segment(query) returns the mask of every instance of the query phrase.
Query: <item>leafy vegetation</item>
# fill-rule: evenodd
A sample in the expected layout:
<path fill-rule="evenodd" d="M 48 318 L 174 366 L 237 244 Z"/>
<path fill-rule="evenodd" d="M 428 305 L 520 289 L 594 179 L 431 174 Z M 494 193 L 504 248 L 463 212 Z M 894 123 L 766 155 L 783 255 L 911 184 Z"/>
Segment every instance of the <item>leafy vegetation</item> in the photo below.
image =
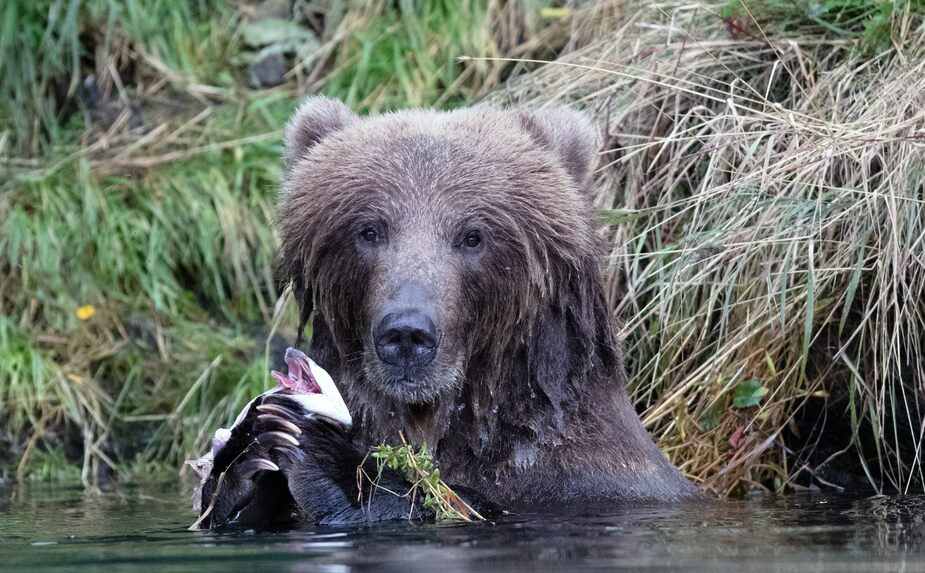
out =
<path fill-rule="evenodd" d="M 175 469 L 254 394 L 267 389 L 272 333 L 293 334 L 293 308 L 274 278 L 274 196 L 280 173 L 280 129 L 301 95 L 322 90 L 363 112 L 412 105 L 453 106 L 486 97 L 500 103 L 570 102 L 595 114 L 606 136 L 594 197 L 610 252 L 603 262 L 610 301 L 625 320 L 623 331 L 638 409 L 666 454 L 693 479 L 721 495 L 756 486 L 779 489 L 827 483 L 830 469 L 850 459 L 879 491 L 925 488 L 921 453 L 925 259 L 923 236 L 925 45 L 922 0 L 813 2 L 722 0 L 640 2 L 621 0 L 572 5 L 534 0 L 453 3 L 442 0 L 299 1 L 281 17 L 274 1 L 6 0 L 0 9 L 0 467 L 21 479 L 128 477 Z M 437 513 L 447 496 L 428 452 L 405 444 L 375 450 L 379 463 L 406 472 Z M 272 71 L 269 61 L 283 62 L 283 72 L 254 89 L 252 77 Z"/>
<path fill-rule="evenodd" d="M 890 49 L 895 41 L 901 40 L 896 33 L 902 22 L 925 13 L 925 0 L 829 0 L 815 1 L 771 0 L 759 2 L 749 2 L 741 0 L 728 0 L 721 10 L 731 34 L 740 37 L 762 38 L 765 34 L 775 37 L 783 37 L 790 34 L 804 34 L 811 33 L 815 36 L 834 39 L 858 40 L 860 49 L 868 56 L 883 53 Z"/>
<path fill-rule="evenodd" d="M 760 381 L 752 379 L 744 381 L 738 384 L 735 389 L 733 396 L 733 405 L 737 408 L 749 408 L 758 406 L 763 396 L 767 394 L 768 389 L 762 385 Z"/>
<path fill-rule="evenodd" d="M 481 515 L 454 492 L 440 477 L 440 473 L 426 444 L 422 444 L 417 450 L 402 438 L 402 444 L 398 446 L 383 444 L 373 449 L 371 455 L 377 462 L 377 473 L 376 477 L 365 475 L 362 468 L 358 469 L 358 479 L 368 481 L 375 487 L 379 487 L 383 470 L 387 468 L 403 472 L 407 480 L 411 485 L 408 491 L 396 492 L 389 492 L 409 499 L 409 519 L 413 514 L 414 503 L 419 500 L 423 508 L 434 512 L 437 521 L 461 520 L 465 521 L 484 520 Z"/>

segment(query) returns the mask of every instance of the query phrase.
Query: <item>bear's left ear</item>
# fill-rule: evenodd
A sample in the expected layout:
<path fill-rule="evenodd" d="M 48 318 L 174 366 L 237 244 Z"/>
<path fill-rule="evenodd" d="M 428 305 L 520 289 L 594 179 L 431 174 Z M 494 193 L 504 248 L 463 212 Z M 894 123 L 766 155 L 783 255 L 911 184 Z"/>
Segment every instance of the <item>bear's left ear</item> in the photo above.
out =
<path fill-rule="evenodd" d="M 293 115 L 286 126 L 283 153 L 287 171 L 312 148 L 332 133 L 339 131 L 358 119 L 356 115 L 340 101 L 323 96 L 312 96 L 305 99 Z"/>
<path fill-rule="evenodd" d="M 585 114 L 563 106 L 548 108 L 520 113 L 521 123 L 529 134 L 540 144 L 556 152 L 566 170 L 580 188 L 584 189 L 588 183 L 594 158 L 600 146 L 599 132 L 592 122 Z"/>

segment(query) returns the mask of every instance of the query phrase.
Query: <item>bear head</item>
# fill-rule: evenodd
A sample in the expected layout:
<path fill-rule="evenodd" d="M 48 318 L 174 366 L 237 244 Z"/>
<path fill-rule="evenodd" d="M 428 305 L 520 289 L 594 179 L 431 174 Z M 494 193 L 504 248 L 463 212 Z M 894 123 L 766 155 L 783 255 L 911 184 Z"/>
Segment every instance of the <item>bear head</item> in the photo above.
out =
<path fill-rule="evenodd" d="M 508 111 L 480 106 L 452 111 L 411 110 L 360 118 L 338 101 L 318 96 L 308 98 L 290 120 L 285 137 L 285 175 L 279 202 L 282 277 L 292 285 L 301 315 L 300 332 L 312 319 L 312 352 L 323 367 L 335 371 L 347 394 L 384 397 L 397 404 L 432 404 L 468 390 L 487 396 L 514 390 L 502 388 L 505 370 L 538 382 L 530 392 L 543 391 L 553 401 L 567 389 L 550 387 L 602 363 L 613 381 L 620 362 L 598 269 L 598 245 L 587 190 L 598 142 L 596 130 L 582 114 L 563 107 Z"/>

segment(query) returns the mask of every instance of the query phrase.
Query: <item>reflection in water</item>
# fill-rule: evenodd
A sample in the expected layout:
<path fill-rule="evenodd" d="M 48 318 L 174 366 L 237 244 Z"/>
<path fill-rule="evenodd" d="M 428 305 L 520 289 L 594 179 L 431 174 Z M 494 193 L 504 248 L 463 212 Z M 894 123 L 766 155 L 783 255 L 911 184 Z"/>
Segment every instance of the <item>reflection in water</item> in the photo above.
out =
<path fill-rule="evenodd" d="M 811 571 L 857 570 L 866 571 L 922 570 L 925 566 L 925 496 L 857 499 L 827 495 L 807 495 L 662 508 L 638 508 L 601 514 L 542 516 L 510 515 L 493 524 L 424 524 L 396 523 L 357 528 L 309 528 L 283 533 L 238 532 L 219 535 L 185 531 L 193 518 L 185 492 L 175 485 L 142 487 L 99 495 L 87 494 L 78 489 L 23 489 L 0 496 L 0 566 L 5 570 L 193 570 L 202 573 L 268 565 L 282 571 L 400 571 L 565 570 L 579 567 L 636 570 L 739 571 L 744 570 Z"/>

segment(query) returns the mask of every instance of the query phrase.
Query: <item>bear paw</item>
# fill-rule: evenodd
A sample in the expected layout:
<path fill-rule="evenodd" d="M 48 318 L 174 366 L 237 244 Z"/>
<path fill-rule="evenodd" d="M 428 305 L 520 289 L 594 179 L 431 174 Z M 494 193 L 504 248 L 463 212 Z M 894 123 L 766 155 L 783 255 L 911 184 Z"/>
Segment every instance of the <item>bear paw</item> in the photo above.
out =
<path fill-rule="evenodd" d="M 202 513 L 193 527 L 219 527 L 234 523 L 278 522 L 295 508 L 283 470 L 304 460 L 313 441 L 306 440 L 304 434 L 319 424 L 342 431 L 351 425 L 352 419 L 341 396 L 329 375 L 303 353 L 291 348 L 286 351 L 287 374 L 272 372 L 281 385 L 249 402 L 229 429 L 221 428 L 214 435 L 211 451 L 199 459 L 186 462 L 199 474 L 201 482 L 195 508 Z"/>

